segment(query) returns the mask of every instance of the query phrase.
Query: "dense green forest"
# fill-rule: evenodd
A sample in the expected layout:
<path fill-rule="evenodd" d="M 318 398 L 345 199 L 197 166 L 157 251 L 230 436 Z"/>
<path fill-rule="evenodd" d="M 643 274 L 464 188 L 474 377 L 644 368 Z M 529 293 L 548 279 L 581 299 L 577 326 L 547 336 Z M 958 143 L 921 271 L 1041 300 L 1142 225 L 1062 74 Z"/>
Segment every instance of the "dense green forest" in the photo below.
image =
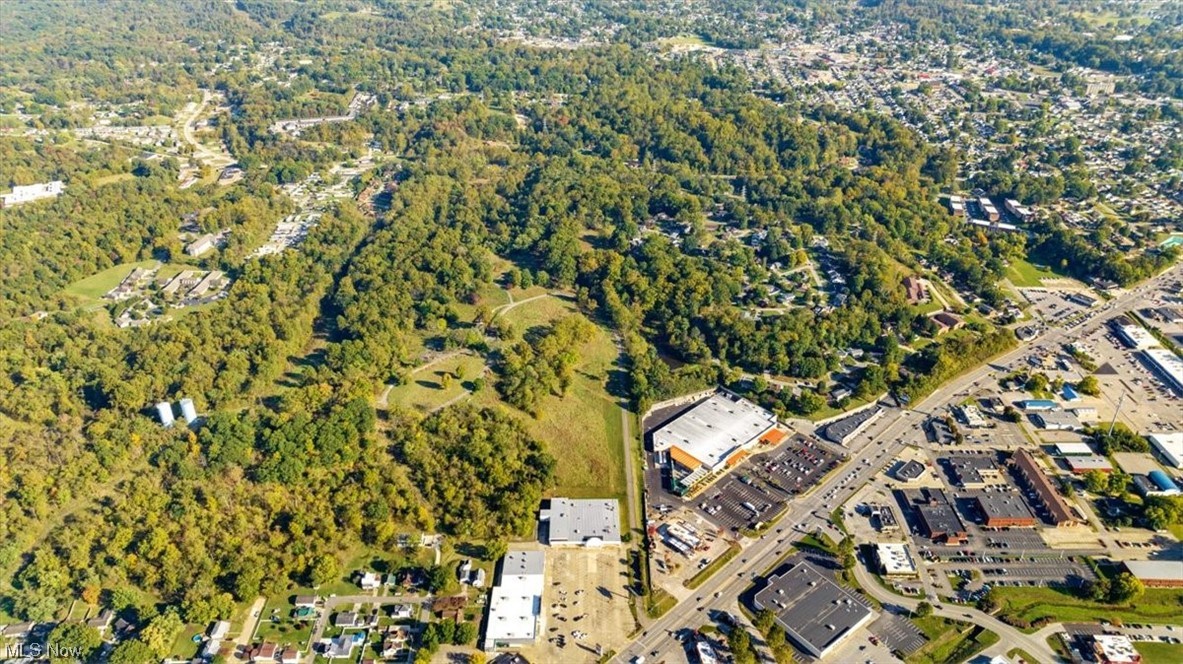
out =
<path fill-rule="evenodd" d="M 980 322 L 937 340 L 931 320 L 909 303 L 900 281 L 926 260 L 991 306 L 1006 300 L 996 283 L 1009 261 L 1032 252 L 1065 258 L 1082 277 L 1099 274 L 1128 283 L 1174 257 L 1113 260 L 1053 226 L 1026 237 L 985 235 L 956 222 L 937 201 L 953 157 L 889 117 L 769 99 L 740 71 L 692 59 L 656 60 L 642 43 L 692 28 L 733 49 L 759 43 L 759 33 L 730 37 L 729 27 L 771 10 L 784 20 L 821 21 L 828 10 L 801 3 L 712 3 L 727 19 L 711 28 L 642 17 L 631 3 L 592 2 L 589 22 L 607 17 L 624 28 L 614 44 L 572 50 L 534 48 L 494 38 L 500 19 L 475 3 L 311 2 L 209 1 L 142 9 L 140 2 L 40 3 L 0 23 L 0 112 L 23 111 L 44 134 L 0 136 L 0 186 L 63 178 L 67 191 L 59 198 L 0 212 L 0 614 L 38 621 L 60 616 L 73 596 L 114 607 L 147 627 L 111 661 L 160 656 L 177 621 L 208 622 L 258 595 L 336 579 L 349 550 L 396 548 L 399 534 L 424 531 L 495 542 L 526 534 L 539 499 L 553 486 L 557 460 L 505 408 L 536 414 L 542 397 L 567 392 L 581 345 L 599 325 L 618 336 L 628 363 L 623 397 L 637 407 L 711 382 L 736 383 L 736 372 L 769 373 L 799 382 L 799 391 L 758 390 L 755 397 L 785 415 L 819 410 L 840 350 L 863 349 L 884 359 L 858 371 L 858 395 L 918 395 L 1014 343 L 1009 333 Z M 130 147 L 91 145 L 60 132 L 82 121 L 74 102 L 134 107 L 129 117 L 172 116 L 205 89 L 222 92 L 233 111 L 217 114 L 212 128 L 246 175 L 234 185 L 179 188 L 176 159 L 150 159 Z M 226 271 L 234 280 L 226 298 L 165 323 L 119 330 L 65 292 L 68 285 L 114 266 L 147 259 Z M 382 384 L 405 382 L 426 348 L 488 351 L 504 407 L 458 405 L 429 415 L 374 409 Z M 295 204 L 279 187 L 358 159 L 372 147 L 390 158 L 352 185 L 383 190 L 378 213 L 350 202 L 333 203 L 297 250 L 248 259 Z M 479 294 L 501 284 L 568 294 L 581 311 L 502 346 L 506 324 L 484 307 Z M 845 277 L 842 293 L 814 291 L 792 306 L 767 308 L 771 280 L 786 268 L 822 260 Z M 375 93 L 376 103 L 350 122 L 317 126 L 296 139 L 267 129 L 279 119 L 341 113 L 356 91 Z M 229 243 L 210 258 L 187 257 L 176 234 L 183 216 L 194 213 L 202 231 L 229 229 Z M 161 428 L 150 415 L 153 403 L 190 396 L 206 416 L 200 428 Z M 251 58 L 271 46 L 278 78 Z M 927 348 L 909 356 L 900 348 L 923 337 Z M 1037 48 L 1071 59 L 1071 44 Z"/>

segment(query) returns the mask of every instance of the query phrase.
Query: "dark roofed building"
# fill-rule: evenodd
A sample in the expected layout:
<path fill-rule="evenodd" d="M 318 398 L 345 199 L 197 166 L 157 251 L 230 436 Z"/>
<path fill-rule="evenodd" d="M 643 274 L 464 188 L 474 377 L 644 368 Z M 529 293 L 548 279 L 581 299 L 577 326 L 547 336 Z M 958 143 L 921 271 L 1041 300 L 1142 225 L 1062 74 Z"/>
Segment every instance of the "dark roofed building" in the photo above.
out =
<path fill-rule="evenodd" d="M 983 517 L 983 524 L 988 527 L 995 528 L 1018 527 L 1035 527 L 1037 519 L 1018 494 L 1003 492 L 981 492 L 974 495 L 974 500 L 978 509 Z"/>
<path fill-rule="evenodd" d="M 925 471 L 925 465 L 915 460 L 909 460 L 901 466 L 895 471 L 895 476 L 902 481 L 908 482 L 913 481 L 921 477 Z"/>
<path fill-rule="evenodd" d="M 798 563 L 782 574 L 768 578 L 767 586 L 756 594 L 753 601 L 757 610 L 767 609 L 775 613 L 777 621 L 793 641 L 806 652 L 817 658 L 822 658 L 830 653 L 845 639 L 871 620 L 874 613 L 861 599 L 838 585 L 807 563 Z"/>
<path fill-rule="evenodd" d="M 916 508 L 925 536 L 935 542 L 950 544 L 959 544 L 966 540 L 968 533 L 960 518 L 942 490 L 937 489 L 927 490 L 923 490 L 924 502 Z"/>
<path fill-rule="evenodd" d="M 956 433 L 945 419 L 939 417 L 935 417 L 929 419 L 926 423 L 935 443 L 949 445 L 956 443 Z"/>
<path fill-rule="evenodd" d="M 979 488 L 997 485 L 1005 485 L 1006 481 L 991 455 L 980 454 L 950 456 L 944 459 L 951 471 L 955 482 L 965 488 Z"/>
<path fill-rule="evenodd" d="M 838 444 L 845 444 L 855 437 L 866 427 L 878 418 L 884 412 L 880 406 L 872 406 L 830 423 L 821 429 L 820 433 L 825 439 Z"/>

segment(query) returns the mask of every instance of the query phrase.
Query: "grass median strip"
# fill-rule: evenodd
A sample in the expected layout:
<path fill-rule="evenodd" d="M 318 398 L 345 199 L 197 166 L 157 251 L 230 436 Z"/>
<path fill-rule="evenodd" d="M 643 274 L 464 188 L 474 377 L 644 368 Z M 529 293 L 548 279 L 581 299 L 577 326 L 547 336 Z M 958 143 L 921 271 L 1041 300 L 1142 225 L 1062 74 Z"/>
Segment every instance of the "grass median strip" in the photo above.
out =
<path fill-rule="evenodd" d="M 736 556 L 740 552 L 741 548 L 737 543 L 731 542 L 727 550 L 714 560 L 700 570 L 692 577 L 684 582 L 684 586 L 690 589 L 696 589 L 704 583 L 716 572 Z"/>

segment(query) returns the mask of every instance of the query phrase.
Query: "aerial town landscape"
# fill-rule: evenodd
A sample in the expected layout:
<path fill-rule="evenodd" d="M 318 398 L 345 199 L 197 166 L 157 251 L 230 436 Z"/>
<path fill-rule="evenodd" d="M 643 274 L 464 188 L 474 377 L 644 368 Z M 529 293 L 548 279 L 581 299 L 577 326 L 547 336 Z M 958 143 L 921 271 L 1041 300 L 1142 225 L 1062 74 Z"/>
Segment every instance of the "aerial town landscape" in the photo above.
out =
<path fill-rule="evenodd" d="M 1183 5 L 1167 0 L 834 0 L 107 0 L 0 4 L 0 662 L 315 664 L 334 662 L 472 663 L 1177 664 L 1183 657 Z"/>

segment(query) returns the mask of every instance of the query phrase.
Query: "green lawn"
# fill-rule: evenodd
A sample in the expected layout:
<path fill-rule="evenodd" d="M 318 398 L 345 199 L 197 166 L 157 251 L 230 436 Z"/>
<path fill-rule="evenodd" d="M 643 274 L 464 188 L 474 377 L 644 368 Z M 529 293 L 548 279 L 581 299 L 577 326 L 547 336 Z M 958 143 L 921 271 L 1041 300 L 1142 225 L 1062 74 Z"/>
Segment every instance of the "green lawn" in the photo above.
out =
<path fill-rule="evenodd" d="M 1127 622 L 1178 623 L 1183 590 L 1171 589 L 1147 589 L 1143 596 L 1129 606 L 1114 606 L 1083 600 L 1062 589 L 1037 587 L 998 587 L 993 590 L 1001 604 L 1000 615 L 1010 615 L 1029 622 L 1048 616 L 1059 622 L 1094 622 L 1117 618 Z"/>
<path fill-rule="evenodd" d="M 1042 269 L 1025 260 L 1013 260 L 1007 268 L 1006 275 L 1016 287 L 1038 287 L 1042 285 L 1041 279 L 1050 278 L 1058 278 L 1062 276 L 1049 269 Z"/>
<path fill-rule="evenodd" d="M 681 46 L 685 47 L 694 46 L 706 46 L 707 42 L 700 36 L 691 34 L 681 34 L 676 36 L 658 40 L 661 44 L 669 46 Z"/>
<path fill-rule="evenodd" d="M 558 319 L 576 313 L 576 308 L 574 303 L 560 297 L 550 296 L 523 302 L 523 300 L 543 294 L 526 291 L 514 295 L 517 304 L 503 314 L 504 320 L 512 324 L 515 333 L 519 336 L 533 327 L 547 325 Z"/>
<path fill-rule="evenodd" d="M 71 284 L 65 288 L 66 294 L 92 301 L 97 301 L 106 293 L 115 287 L 136 268 L 145 268 L 159 265 L 158 261 L 152 260 L 121 264 L 110 268 Z"/>
<path fill-rule="evenodd" d="M 1172 644 L 1157 642 L 1134 642 L 1134 647 L 1143 657 L 1143 664 L 1174 664 L 1183 661 L 1183 644 Z"/>
<path fill-rule="evenodd" d="M 436 409 L 467 392 L 473 380 L 483 375 L 486 365 L 482 358 L 468 355 L 462 355 L 435 364 L 428 368 L 411 375 L 407 383 L 392 388 L 387 398 L 389 406 L 397 405 L 427 413 Z M 448 388 L 444 387 L 445 375 L 452 376 Z M 455 380 L 456 371 L 460 369 L 463 380 Z"/>
<path fill-rule="evenodd" d="M 704 583 L 720 569 L 736 556 L 738 555 L 741 550 L 740 546 L 733 542 L 725 552 L 700 570 L 689 579 L 684 582 L 685 587 L 692 589 L 696 589 Z"/>
<path fill-rule="evenodd" d="M 1022 649 L 1016 648 L 1007 652 L 1007 657 L 1016 662 L 1028 664 L 1041 664 L 1038 660 Z"/>
<path fill-rule="evenodd" d="M 799 540 L 793 543 L 794 547 L 802 549 L 814 549 L 833 556 L 838 556 L 838 552 L 837 545 L 823 532 L 820 537 L 811 534 L 807 534 Z"/>
<path fill-rule="evenodd" d="M 677 604 L 677 599 L 665 591 L 659 588 L 655 588 L 652 594 L 646 598 L 646 611 L 649 617 L 653 619 L 659 618 L 671 609 Z"/>
<path fill-rule="evenodd" d="M 922 648 L 908 657 L 905 661 L 909 664 L 942 664 L 965 661 L 982 650 L 999 641 L 998 635 L 983 628 L 967 623 L 934 616 L 913 619 L 915 623 L 930 640 Z"/>
<path fill-rule="evenodd" d="M 177 659 L 190 660 L 197 654 L 201 644 L 192 641 L 193 635 L 203 634 L 206 626 L 186 625 L 174 641 L 170 653 L 173 659 Z"/>
<path fill-rule="evenodd" d="M 313 626 L 313 620 L 298 622 L 291 619 L 294 608 L 292 601 L 297 594 L 321 594 L 321 591 L 310 588 L 295 588 L 291 590 L 270 596 L 261 613 L 256 633 L 256 640 L 275 642 L 282 646 L 291 645 L 307 652 Z"/>

